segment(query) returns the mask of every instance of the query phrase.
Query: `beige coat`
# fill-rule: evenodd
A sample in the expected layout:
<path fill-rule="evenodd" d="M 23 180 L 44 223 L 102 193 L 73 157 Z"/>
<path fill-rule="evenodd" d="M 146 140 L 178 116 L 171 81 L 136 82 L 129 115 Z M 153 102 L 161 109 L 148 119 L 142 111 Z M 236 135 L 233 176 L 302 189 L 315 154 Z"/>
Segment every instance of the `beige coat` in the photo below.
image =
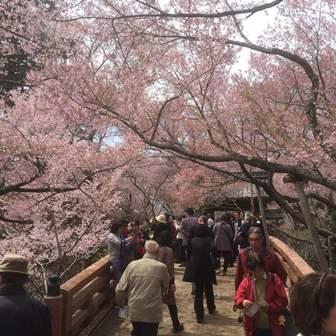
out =
<path fill-rule="evenodd" d="M 116 288 L 116 296 L 118 304 L 122 307 L 125 302 L 125 299 L 128 298 L 128 312 L 130 320 L 136 322 L 156 323 L 162 321 L 162 300 L 163 294 L 165 294 L 169 285 L 169 281 L 170 277 L 166 265 L 154 258 L 156 257 L 145 253 L 144 258 L 132 262 L 128 265 L 121 278 Z"/>

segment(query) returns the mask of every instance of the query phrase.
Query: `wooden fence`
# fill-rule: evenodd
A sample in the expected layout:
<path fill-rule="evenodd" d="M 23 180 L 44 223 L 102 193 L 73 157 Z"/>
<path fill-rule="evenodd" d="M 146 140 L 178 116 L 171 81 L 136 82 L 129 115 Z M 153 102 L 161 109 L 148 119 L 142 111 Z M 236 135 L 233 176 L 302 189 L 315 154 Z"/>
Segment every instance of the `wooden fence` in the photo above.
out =
<path fill-rule="evenodd" d="M 69 280 L 60 287 L 60 295 L 54 297 L 50 296 L 45 297 L 46 304 L 50 307 L 52 320 L 52 336 L 71 336 L 86 335 L 99 324 L 99 323 L 111 310 L 113 306 L 113 289 L 115 284 L 111 276 L 110 269 L 110 257 L 106 256 L 96 262 Z"/>
<path fill-rule="evenodd" d="M 282 264 L 287 272 L 289 281 L 290 281 L 289 285 L 295 284 L 299 279 L 306 275 L 314 272 L 311 266 L 308 265 L 306 261 L 302 258 L 292 249 L 282 241 L 274 237 L 270 237 L 271 244 L 273 248 L 278 255 Z"/>

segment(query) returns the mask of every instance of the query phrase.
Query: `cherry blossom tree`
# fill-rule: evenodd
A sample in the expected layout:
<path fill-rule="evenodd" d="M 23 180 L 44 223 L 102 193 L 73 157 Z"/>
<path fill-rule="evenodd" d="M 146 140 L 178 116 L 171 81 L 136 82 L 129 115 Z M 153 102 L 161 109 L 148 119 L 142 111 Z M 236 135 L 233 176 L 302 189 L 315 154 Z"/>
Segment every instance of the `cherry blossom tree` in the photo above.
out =
<path fill-rule="evenodd" d="M 226 176 L 253 183 L 262 189 L 297 220 L 307 222 L 307 217 L 295 212 L 287 197 L 278 191 L 273 178 L 277 174 L 288 174 L 292 183 L 306 182 L 306 188 L 319 189 L 320 201 L 325 199 L 324 190 L 334 193 L 336 185 L 332 167 L 335 163 L 334 134 L 334 98 L 333 67 L 335 46 L 331 32 L 335 29 L 334 2 L 273 1 L 257 5 L 251 1 L 242 6 L 234 2 L 169 2 L 167 7 L 159 2 L 132 1 L 128 3 L 111 1 L 82 7 L 76 12 L 64 12 L 60 21 L 70 28 L 73 24 L 87 27 L 85 34 L 92 39 L 86 46 L 91 52 L 96 45 L 95 53 L 86 54 L 92 62 L 85 70 L 85 82 L 77 86 L 75 94 L 79 99 L 79 104 L 90 110 L 99 110 L 117 122 L 120 128 L 134 133 L 146 144 L 164 151 L 175 158 L 186 159 Z M 272 27 L 254 43 L 244 31 L 244 23 L 253 15 L 275 5 L 277 9 L 275 20 L 280 24 Z M 234 71 L 241 47 L 253 50 L 248 74 Z M 268 182 L 259 181 L 249 174 L 250 168 L 265 171 L 270 175 Z M 318 253 L 325 267 L 321 251 L 317 245 Z"/>
<path fill-rule="evenodd" d="M 62 214 L 69 212 L 67 206 L 78 200 L 74 213 L 79 214 L 82 231 L 76 233 L 72 242 L 80 252 L 90 245 L 93 249 L 96 243 L 88 238 L 82 249 L 76 241 L 87 228 L 95 226 L 104 210 L 132 191 L 143 202 L 158 197 L 176 204 L 183 198 L 187 204 L 196 193 L 202 199 L 203 185 L 211 186 L 211 181 L 218 180 L 223 187 L 237 181 L 252 183 L 260 188 L 295 219 L 312 227 L 307 215 L 311 209 L 303 206 L 304 214 L 297 212 L 298 199 L 307 196 L 332 208 L 336 206 L 330 197 L 336 189 L 335 162 L 335 76 L 334 3 L 330 1 L 280 1 L 201 1 L 95 1 L 76 2 L 56 1 L 51 11 L 41 7 L 35 27 L 25 33 L 22 44 L 25 51 L 35 54 L 34 41 L 42 42 L 44 52 L 36 58 L 42 65 L 39 71 L 31 71 L 25 78 L 27 88 L 24 92 L 10 91 L 15 107 L 1 106 L 2 185 L 0 189 L 2 216 L 8 239 L 19 239 L 8 233 L 9 224 L 54 229 L 54 245 L 48 248 L 59 257 L 71 248 L 69 231 L 57 242 L 56 236 L 63 231 Z M 244 29 L 246 21 L 270 8 L 276 8 L 275 24 L 254 41 Z M 252 50 L 248 71 L 240 72 L 237 68 L 242 49 Z M 37 10 L 24 0 L 28 20 L 35 18 Z M 251 171 L 264 171 L 269 177 L 266 181 L 255 178 Z M 158 167 L 153 166 L 152 152 L 159 151 Z M 110 133 L 116 129 L 121 141 L 117 146 Z M 0 31 L 18 35 L 20 24 L 14 32 L 8 32 L 8 25 Z M 318 228 L 320 234 L 327 236 L 333 234 L 323 228 Z M 317 244 L 316 249 L 322 261 L 321 250 Z M 132 161 L 140 156 L 144 162 Z M 41 31 L 49 33 L 41 39 Z M 92 217 L 96 222 L 90 227 Z"/>

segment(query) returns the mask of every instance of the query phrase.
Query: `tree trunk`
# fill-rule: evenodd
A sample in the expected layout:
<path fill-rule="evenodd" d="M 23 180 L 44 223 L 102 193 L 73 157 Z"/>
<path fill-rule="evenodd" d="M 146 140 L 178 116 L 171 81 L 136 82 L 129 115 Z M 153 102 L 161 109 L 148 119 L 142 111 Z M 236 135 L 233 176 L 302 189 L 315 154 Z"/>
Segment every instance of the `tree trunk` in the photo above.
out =
<path fill-rule="evenodd" d="M 260 212 L 261 216 L 263 229 L 264 231 L 265 239 L 267 247 L 271 246 L 270 245 L 269 234 L 268 227 L 266 222 L 266 218 L 264 206 L 262 199 L 261 192 L 259 187 L 256 187 L 257 191 L 257 195 Z"/>
<path fill-rule="evenodd" d="M 334 271 L 334 264 L 333 251 L 334 253 L 333 248 L 333 238 L 329 236 L 328 239 L 328 247 L 329 263 L 329 271 L 333 273 Z"/>
<path fill-rule="evenodd" d="M 303 181 L 296 181 L 295 184 L 296 190 L 299 200 L 302 212 L 309 230 L 312 240 L 316 255 L 320 266 L 320 270 L 324 272 L 328 272 L 328 263 L 323 251 L 318 232 L 315 226 L 312 214 L 311 214 L 307 198 L 304 191 Z"/>

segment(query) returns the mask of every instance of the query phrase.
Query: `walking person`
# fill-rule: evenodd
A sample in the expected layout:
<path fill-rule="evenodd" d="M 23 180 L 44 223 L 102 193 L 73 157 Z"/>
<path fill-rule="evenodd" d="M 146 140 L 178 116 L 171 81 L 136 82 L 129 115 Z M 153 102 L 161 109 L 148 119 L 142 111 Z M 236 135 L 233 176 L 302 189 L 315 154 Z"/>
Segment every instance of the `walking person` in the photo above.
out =
<path fill-rule="evenodd" d="M 170 248 L 171 243 L 170 240 L 170 233 L 167 231 L 162 231 L 159 235 L 157 241 L 160 247 L 158 253 L 158 260 L 162 262 L 167 266 L 170 277 L 170 281 L 169 286 L 167 293 L 163 298 L 163 302 L 167 305 L 172 322 L 173 326 L 173 333 L 177 333 L 184 330 L 184 326 L 180 322 L 178 316 L 178 311 L 176 303 L 175 294 L 176 289 L 175 285 L 174 262 L 174 257 L 172 248 Z"/>
<path fill-rule="evenodd" d="M 187 261 L 188 263 L 188 256 L 187 249 L 189 242 L 190 241 L 193 229 L 196 225 L 197 224 L 197 220 L 194 216 L 194 212 L 193 208 L 187 208 L 185 211 L 185 218 L 182 220 L 181 225 L 181 231 L 183 238 L 183 240 L 182 245 L 185 250 L 186 263 Z"/>
<path fill-rule="evenodd" d="M 248 254 L 246 261 L 246 267 L 249 273 L 240 284 L 235 296 L 235 305 L 239 308 L 244 309 L 244 326 L 247 336 L 284 336 L 284 326 L 285 318 L 283 314 L 287 306 L 288 302 L 284 285 L 281 280 L 276 274 L 267 272 L 265 268 L 265 263 L 260 256 L 253 254 Z"/>
<path fill-rule="evenodd" d="M 252 224 L 252 219 L 250 214 L 248 213 L 246 213 L 244 217 L 244 219 L 241 223 L 237 237 L 237 239 L 239 243 L 241 249 L 245 249 L 245 248 L 249 247 L 249 241 L 248 237 L 249 229 L 251 228 Z"/>
<path fill-rule="evenodd" d="M 204 323 L 204 315 L 203 294 L 205 293 L 208 310 L 209 314 L 214 314 L 216 311 L 215 301 L 213 289 L 213 284 L 216 284 L 216 278 L 213 251 L 214 253 L 214 248 L 213 235 L 211 230 L 207 225 L 206 217 L 198 223 L 201 223 L 193 228 L 193 237 L 188 246 L 188 260 L 185 271 L 183 281 L 195 283 L 195 289 L 194 308 L 196 315 L 197 323 Z"/>
<path fill-rule="evenodd" d="M 1 336 L 51 336 L 51 327 L 49 310 L 47 306 L 30 297 L 24 289 L 24 285 L 29 282 L 28 261 L 22 256 L 14 254 L 6 254 L 0 262 L 0 332 Z"/>
<path fill-rule="evenodd" d="M 220 217 L 220 221 L 214 225 L 213 229 L 214 235 L 214 240 L 219 268 L 220 268 L 220 257 L 223 256 L 224 260 L 222 275 L 226 275 L 228 267 L 232 262 L 233 257 L 232 254 L 233 232 L 229 223 L 230 218 L 228 214 L 224 214 Z"/>
<path fill-rule="evenodd" d="M 131 262 L 127 267 L 122 276 L 116 288 L 116 299 L 120 307 L 123 307 L 128 299 L 128 316 L 132 323 L 133 329 L 132 336 L 157 336 L 159 324 L 162 319 L 162 299 L 168 288 L 170 279 L 167 266 L 158 260 L 158 254 L 159 246 L 156 241 L 148 240 L 145 244 L 145 249 L 146 253 L 142 259 Z"/>
<path fill-rule="evenodd" d="M 233 247 L 232 252 L 233 250 L 233 261 L 237 261 L 236 260 L 239 254 L 239 231 L 241 226 L 241 222 L 240 213 L 238 212 L 236 212 L 233 217 L 234 229 Z"/>
<path fill-rule="evenodd" d="M 239 285 L 243 279 L 248 273 L 248 270 L 246 266 L 246 261 L 249 254 L 255 254 L 260 256 L 263 260 L 265 264 L 265 271 L 277 274 L 284 284 L 286 283 L 287 274 L 282 265 L 277 255 L 271 249 L 267 248 L 263 245 L 264 237 L 262 232 L 260 228 L 256 227 L 251 227 L 248 234 L 249 241 L 250 247 L 247 248 L 240 251 L 239 255 L 238 260 L 235 279 L 235 287 L 237 291 Z"/>
<path fill-rule="evenodd" d="M 312 335 L 321 336 L 336 336 L 336 275 L 332 273 L 311 273 L 300 279 L 293 287 L 290 293 L 290 310 L 294 320 L 295 324 L 301 333 L 300 336 L 308 336 Z"/>
<path fill-rule="evenodd" d="M 184 250 L 182 247 L 183 240 L 183 236 L 181 230 L 181 224 L 182 218 L 178 217 L 175 221 L 176 233 L 175 253 L 175 258 L 176 262 L 182 265 L 183 264 L 185 264 L 185 257 Z"/>

